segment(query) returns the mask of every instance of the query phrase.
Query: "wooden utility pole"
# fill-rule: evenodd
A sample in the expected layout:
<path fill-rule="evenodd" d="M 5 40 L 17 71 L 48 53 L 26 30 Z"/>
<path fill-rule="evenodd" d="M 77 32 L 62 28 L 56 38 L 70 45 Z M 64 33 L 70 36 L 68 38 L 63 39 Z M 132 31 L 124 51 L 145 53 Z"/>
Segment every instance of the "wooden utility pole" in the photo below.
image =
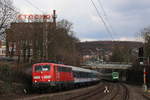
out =
<path fill-rule="evenodd" d="M 44 59 L 48 60 L 48 41 L 49 43 L 48 37 L 48 32 L 49 34 L 48 29 L 49 28 L 48 25 L 47 19 L 42 19 L 44 20 L 43 23 L 43 57 Z M 53 17 L 52 15 L 53 21 L 53 25 L 52 30 L 54 30 L 56 27 L 56 10 L 53 10 Z M 54 32 L 55 31 L 53 31 L 53 32 Z"/>
<path fill-rule="evenodd" d="M 43 59 L 47 59 L 47 36 L 48 32 L 47 27 L 47 19 L 43 19 Z"/>

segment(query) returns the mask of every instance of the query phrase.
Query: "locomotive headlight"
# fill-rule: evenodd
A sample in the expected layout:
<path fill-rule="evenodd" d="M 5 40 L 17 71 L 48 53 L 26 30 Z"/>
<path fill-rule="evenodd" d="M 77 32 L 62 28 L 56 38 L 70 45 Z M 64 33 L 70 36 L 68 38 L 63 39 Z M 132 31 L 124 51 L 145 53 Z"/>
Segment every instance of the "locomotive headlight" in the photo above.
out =
<path fill-rule="evenodd" d="M 32 78 L 36 79 L 40 79 L 40 76 L 35 76 Z"/>
<path fill-rule="evenodd" d="M 52 76 L 48 75 L 43 77 L 46 79 L 52 78 L 50 77 Z"/>

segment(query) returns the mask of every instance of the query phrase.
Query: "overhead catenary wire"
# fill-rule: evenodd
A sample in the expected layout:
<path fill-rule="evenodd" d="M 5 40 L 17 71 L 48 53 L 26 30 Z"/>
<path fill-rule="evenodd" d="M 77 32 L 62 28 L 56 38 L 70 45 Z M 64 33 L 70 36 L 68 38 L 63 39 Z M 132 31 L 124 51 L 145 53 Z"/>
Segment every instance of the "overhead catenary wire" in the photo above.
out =
<path fill-rule="evenodd" d="M 25 0 L 26 2 L 39 11 L 43 13 L 45 12 L 43 11 L 39 8 L 33 4 L 33 3 L 28 0 Z"/>
<path fill-rule="evenodd" d="M 94 7 L 95 8 L 98 15 L 102 21 L 107 31 L 110 35 L 112 39 L 112 41 L 115 43 L 112 45 L 116 46 L 117 44 L 116 45 L 113 35 L 112 37 L 113 34 L 111 32 L 112 31 L 113 32 L 113 29 L 111 25 L 108 20 L 108 18 L 103 6 L 102 5 L 100 1 L 101 0 L 98 0 L 99 4 L 100 5 L 105 17 L 107 18 L 107 21 L 109 25 L 108 27 L 107 25 L 103 17 L 103 15 L 102 17 L 97 7 L 93 1 L 94 0 L 91 0 L 92 3 Z M 110 32 L 109 27 L 111 28 L 111 31 Z M 119 51 L 121 51 L 120 48 Z"/>
<path fill-rule="evenodd" d="M 45 12 L 38 7 L 34 5 L 31 1 L 27 0 L 23 0 L 26 2 L 31 6 L 43 14 L 45 14 Z M 45 20 L 43 19 L 43 21 L 47 21 Z"/>
<path fill-rule="evenodd" d="M 105 11 L 101 1 L 99 0 L 97 0 L 104 14 L 104 16 L 108 17 L 107 16 L 106 11 Z"/>
<path fill-rule="evenodd" d="M 97 0 L 100 6 L 106 20 L 112 32 L 112 33 L 116 35 L 116 32 L 113 28 L 109 20 L 106 12 L 102 4 L 101 0 Z"/>
<path fill-rule="evenodd" d="M 93 1 L 94 0 L 91 0 L 92 3 L 98 15 L 98 16 L 101 20 L 104 25 L 105 28 L 108 34 L 110 34 L 110 36 L 112 39 L 113 41 L 114 39 L 111 32 L 104 19 L 101 15 L 97 7 Z"/>

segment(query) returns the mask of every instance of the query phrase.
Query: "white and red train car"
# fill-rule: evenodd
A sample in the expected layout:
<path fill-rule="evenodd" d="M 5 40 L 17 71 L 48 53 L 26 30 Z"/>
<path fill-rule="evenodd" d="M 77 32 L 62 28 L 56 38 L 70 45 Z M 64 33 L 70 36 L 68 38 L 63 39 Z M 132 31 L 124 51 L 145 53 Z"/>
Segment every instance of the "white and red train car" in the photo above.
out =
<path fill-rule="evenodd" d="M 44 86 L 53 87 L 68 87 L 72 86 L 85 85 L 98 82 L 100 81 L 99 74 L 100 76 L 99 72 L 91 70 L 78 67 L 70 66 L 61 64 L 49 63 L 37 63 L 32 66 L 32 82 L 34 87 L 46 87 Z"/>

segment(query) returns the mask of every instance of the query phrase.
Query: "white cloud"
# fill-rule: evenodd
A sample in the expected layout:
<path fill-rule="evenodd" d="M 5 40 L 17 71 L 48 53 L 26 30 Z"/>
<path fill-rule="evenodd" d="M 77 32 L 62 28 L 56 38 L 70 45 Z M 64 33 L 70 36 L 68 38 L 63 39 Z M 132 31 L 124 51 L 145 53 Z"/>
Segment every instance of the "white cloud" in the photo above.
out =
<path fill-rule="evenodd" d="M 47 12 L 51 14 L 53 9 L 57 9 L 56 10 L 58 16 L 58 20 L 62 19 L 66 19 L 72 22 L 74 26 L 74 31 L 78 34 L 75 36 L 77 36 L 83 40 L 93 40 L 97 39 L 101 40 L 104 39 L 104 34 L 107 34 L 104 26 L 97 14 L 91 2 L 86 0 L 44 0 L 42 3 L 41 0 L 30 0 L 33 4 L 34 5 L 45 12 Z M 149 20 L 150 16 L 150 0 L 101 0 L 103 6 L 107 14 L 109 21 L 116 32 L 118 34 L 114 34 L 114 38 L 116 38 L 119 40 L 137 40 L 133 38 L 134 34 L 136 33 L 145 27 L 149 26 L 150 24 Z M 20 8 L 22 13 L 42 13 L 33 7 L 24 0 L 14 0 L 15 5 L 19 8 Z M 97 0 L 94 0 L 99 10 L 101 11 L 100 7 L 96 1 Z M 93 38 L 88 38 L 94 34 L 95 35 L 97 34 L 97 38 L 96 36 L 91 37 Z M 102 16 L 103 16 L 103 12 L 100 12 Z M 109 39 L 107 36 L 105 39 Z"/>
<path fill-rule="evenodd" d="M 30 10 L 30 8 L 23 5 L 21 9 L 20 9 L 23 14 L 32 14 L 33 12 L 31 8 Z"/>
<path fill-rule="evenodd" d="M 121 41 L 143 41 L 143 40 L 138 38 L 132 37 L 122 37 L 118 39 L 116 39 L 114 40 Z"/>
<path fill-rule="evenodd" d="M 97 41 L 99 39 L 87 38 L 81 38 L 80 40 L 81 42 L 90 41 Z"/>

